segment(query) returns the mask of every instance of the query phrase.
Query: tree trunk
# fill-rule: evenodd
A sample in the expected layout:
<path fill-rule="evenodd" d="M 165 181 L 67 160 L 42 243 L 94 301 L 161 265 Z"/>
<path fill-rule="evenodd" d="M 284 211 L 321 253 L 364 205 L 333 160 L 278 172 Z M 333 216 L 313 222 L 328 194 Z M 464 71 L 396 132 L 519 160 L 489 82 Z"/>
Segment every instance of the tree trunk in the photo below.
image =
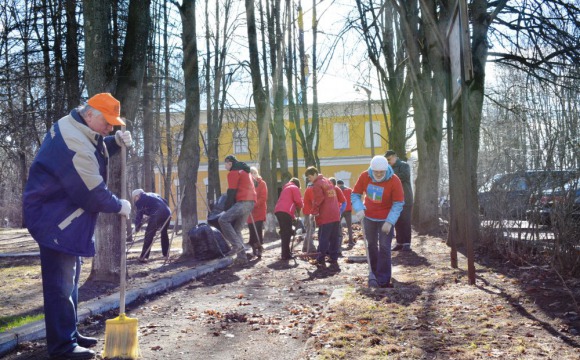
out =
<path fill-rule="evenodd" d="M 170 61 L 168 39 L 168 26 L 169 22 L 168 17 L 168 6 L 167 2 L 163 2 L 163 25 L 164 29 L 163 36 L 164 41 L 163 50 L 164 74 L 164 93 L 165 135 L 167 147 L 167 170 L 166 179 L 165 198 L 169 200 L 169 196 L 173 193 L 171 187 L 173 178 L 172 174 L 173 170 L 174 154 L 173 149 L 174 139 L 174 135 L 172 132 L 170 107 L 172 99 L 170 89 Z M 178 214 L 174 220 L 174 224 L 178 225 Z M 178 200 L 174 198 L 174 205 L 178 204 Z"/>
<path fill-rule="evenodd" d="M 90 76 L 86 79 L 90 96 L 100 92 L 113 92 L 116 98 L 120 101 L 122 116 L 126 118 L 129 130 L 137 112 L 145 66 L 145 56 L 150 25 L 149 0 L 132 0 L 129 5 L 129 11 L 126 37 L 121 66 L 118 72 L 114 70 L 111 61 L 112 55 L 109 50 L 111 37 L 108 31 L 108 15 L 110 11 L 106 1 L 98 1 L 84 0 L 85 10 L 86 53 L 100 54 L 94 57 L 87 56 L 85 69 L 99 69 L 99 71 L 89 71 Z M 126 240 L 126 234 L 121 234 L 121 217 L 117 214 L 100 214 L 95 234 L 96 240 L 96 254 L 89 279 L 97 281 L 108 281 L 115 282 L 119 280 L 120 268 L 120 257 L 126 255 L 120 253 L 120 242 Z M 107 185 L 112 192 L 120 194 L 121 186 L 120 182 L 121 166 L 121 160 L 118 155 L 109 159 L 109 181 Z M 115 91 L 110 87 L 118 81 L 118 85 Z M 118 74 L 118 79 L 113 77 L 114 73 Z M 106 38 L 109 41 L 98 41 Z"/>
<path fill-rule="evenodd" d="M 64 71 L 65 81 L 65 89 L 68 109 L 72 109 L 80 104 L 79 75 L 79 55 L 77 38 L 78 26 L 76 18 L 77 2 L 74 0 L 66 0 L 66 45 L 66 58 Z"/>
<path fill-rule="evenodd" d="M 471 159 L 469 159 L 470 167 L 466 169 L 464 165 L 464 146 L 465 140 L 462 134 L 463 124 L 457 110 L 453 112 L 453 152 L 454 166 L 450 167 L 450 177 L 457 186 L 450 188 L 450 206 L 454 209 L 450 221 L 449 238 L 453 238 L 457 244 L 464 244 L 466 238 L 472 238 L 475 245 L 479 237 L 479 224 L 478 211 L 479 207 L 477 195 L 477 170 L 479 143 L 479 137 L 485 80 L 485 68 L 488 52 L 487 34 L 489 27 L 487 8 L 487 1 L 481 0 L 475 0 L 471 6 L 472 32 L 472 39 L 471 46 L 473 65 L 473 81 L 469 88 L 468 105 L 469 118 L 467 124 L 470 128 Z M 470 191 L 466 194 L 464 184 L 470 184 Z M 474 225 L 468 228 L 465 223 L 470 223 Z M 456 107 L 460 107 L 460 101 Z"/>
<path fill-rule="evenodd" d="M 427 20 L 436 18 L 434 12 L 436 7 L 431 4 L 431 6 L 421 6 L 421 13 L 425 15 L 421 27 L 425 30 L 418 33 L 424 36 L 418 39 L 419 43 L 426 44 L 422 49 L 410 50 L 411 55 L 422 53 L 421 68 L 416 72 L 417 76 L 414 82 L 413 100 L 415 112 L 414 117 L 416 132 L 419 165 L 413 214 L 413 224 L 419 235 L 434 232 L 439 229 L 438 201 L 439 191 L 439 182 L 432 179 L 439 179 L 439 163 L 442 134 L 443 108 L 446 92 L 446 83 L 447 79 L 444 58 L 444 48 L 440 46 L 438 41 L 443 38 L 447 27 L 449 15 L 445 12 L 441 12 L 437 18 L 439 23 L 434 23 Z M 414 63 L 418 63 L 420 59 L 414 58 Z"/>
<path fill-rule="evenodd" d="M 281 9 L 280 8 L 280 0 L 275 0 L 273 9 L 270 14 L 271 18 L 269 22 L 273 26 L 269 26 L 269 30 L 273 32 L 269 38 L 271 51 L 271 59 L 273 87 L 273 92 L 271 95 L 273 98 L 274 112 L 272 132 L 273 142 L 272 167 L 275 168 L 275 161 L 278 160 L 281 180 L 284 185 L 291 177 L 288 167 L 288 158 L 286 140 L 287 139 L 284 121 L 284 91 L 283 82 L 284 78 L 283 73 L 283 53 L 282 49 L 283 41 L 283 36 L 280 24 Z"/>
<path fill-rule="evenodd" d="M 268 100 L 262 82 L 258 46 L 256 23 L 253 0 L 245 0 L 246 17 L 247 21 L 248 42 L 250 62 L 250 70 L 252 81 L 252 90 L 256 114 L 256 119 L 258 130 L 259 145 L 260 143 L 259 154 L 260 172 L 264 179 L 267 183 L 269 192 L 268 197 L 268 208 L 272 210 L 276 200 L 274 196 L 276 189 L 272 184 L 275 178 L 271 173 L 269 150 L 269 136 L 270 118 L 268 112 Z"/>
<path fill-rule="evenodd" d="M 145 77 L 146 81 L 143 82 L 143 97 L 142 95 L 143 111 L 142 127 L 143 135 L 143 168 L 142 166 L 143 183 L 142 181 L 144 191 L 149 192 L 155 192 L 154 183 L 154 165 L 156 153 L 155 150 L 155 126 L 153 110 L 153 86 L 154 76 L 149 72 L 152 71 L 152 66 L 147 66 Z"/>
<path fill-rule="evenodd" d="M 199 132 L 200 110 L 200 88 L 199 81 L 198 50 L 196 34 L 196 9 L 195 0 L 184 0 L 179 9 L 182 22 L 183 65 L 185 84 L 185 96 L 186 104 L 185 111 L 183 140 L 178 162 L 179 185 L 184 197 L 181 200 L 182 238 L 183 256 L 193 256 L 193 247 L 186 235 L 198 222 L 196 186 L 200 159 Z"/>

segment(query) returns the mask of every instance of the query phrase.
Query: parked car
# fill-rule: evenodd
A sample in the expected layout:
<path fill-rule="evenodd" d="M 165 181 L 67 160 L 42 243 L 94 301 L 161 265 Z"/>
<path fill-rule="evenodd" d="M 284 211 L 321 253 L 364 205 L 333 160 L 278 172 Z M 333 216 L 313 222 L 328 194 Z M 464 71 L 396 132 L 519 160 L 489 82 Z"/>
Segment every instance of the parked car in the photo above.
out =
<path fill-rule="evenodd" d="M 531 209 L 527 213 L 527 217 L 530 222 L 541 225 L 550 225 L 556 216 L 567 221 L 580 222 L 580 178 L 576 177 L 558 188 L 544 190 L 538 198 L 533 201 Z"/>
<path fill-rule="evenodd" d="M 520 219 L 524 219 L 533 202 L 545 191 L 551 189 L 555 189 L 559 187 L 576 176 L 577 172 L 565 170 L 560 171 L 542 170 L 529 170 L 525 171 L 497 175 L 481 187 L 478 196 L 480 211 L 485 218 L 500 219 L 513 218 Z"/>

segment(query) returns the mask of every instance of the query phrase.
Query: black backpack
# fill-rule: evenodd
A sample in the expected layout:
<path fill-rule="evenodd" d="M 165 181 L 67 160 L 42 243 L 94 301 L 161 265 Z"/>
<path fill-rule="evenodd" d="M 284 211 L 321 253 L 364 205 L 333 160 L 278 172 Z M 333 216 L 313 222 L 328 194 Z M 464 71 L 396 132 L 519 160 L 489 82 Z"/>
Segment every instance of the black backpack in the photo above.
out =
<path fill-rule="evenodd" d="M 220 231 L 214 227 L 204 223 L 202 223 L 197 225 L 188 232 L 188 236 L 194 251 L 194 258 L 197 260 L 209 260 L 219 258 L 231 250 Z"/>

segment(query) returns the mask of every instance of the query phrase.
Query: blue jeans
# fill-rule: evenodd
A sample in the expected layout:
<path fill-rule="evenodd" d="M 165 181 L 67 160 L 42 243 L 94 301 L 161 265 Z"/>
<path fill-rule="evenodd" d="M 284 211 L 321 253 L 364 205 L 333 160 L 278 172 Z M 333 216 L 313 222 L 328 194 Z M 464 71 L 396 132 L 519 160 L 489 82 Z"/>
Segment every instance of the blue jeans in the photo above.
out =
<path fill-rule="evenodd" d="M 374 221 L 364 217 L 364 227 L 366 241 L 367 239 L 371 267 L 379 285 L 388 285 L 391 280 L 392 271 L 391 250 L 390 244 L 391 244 L 393 236 L 393 227 L 387 235 L 381 229 L 385 221 Z"/>
<path fill-rule="evenodd" d="M 336 261 L 339 255 L 338 238 L 338 233 L 340 229 L 340 224 L 338 221 L 325 224 L 319 226 L 318 235 L 318 252 L 317 261 L 321 263 L 325 261 L 325 256 L 328 254 L 331 260 Z"/>
<path fill-rule="evenodd" d="M 78 285 L 81 268 L 80 257 L 60 252 L 40 245 L 40 254 L 43 290 L 47 348 L 50 356 L 60 355 L 72 350 L 76 346 L 77 326 Z"/>
<path fill-rule="evenodd" d="M 254 208 L 255 202 L 253 201 L 241 201 L 237 202 L 222 215 L 221 216 L 218 221 L 224 238 L 232 245 L 233 249 L 237 249 L 238 252 L 244 249 L 243 239 L 241 231 L 243 226 L 246 222 L 249 215 Z"/>

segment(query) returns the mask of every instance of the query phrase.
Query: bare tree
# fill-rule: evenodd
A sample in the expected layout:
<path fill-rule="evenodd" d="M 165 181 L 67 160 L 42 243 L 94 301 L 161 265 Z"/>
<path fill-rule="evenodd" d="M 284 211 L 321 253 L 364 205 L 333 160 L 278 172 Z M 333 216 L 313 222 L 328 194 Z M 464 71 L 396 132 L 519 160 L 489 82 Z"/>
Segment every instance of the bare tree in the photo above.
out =
<path fill-rule="evenodd" d="M 268 99 L 262 81 L 262 72 L 260 67 L 260 63 L 254 4 L 254 0 L 245 0 L 246 17 L 248 38 L 249 58 L 249 64 L 252 81 L 252 89 L 253 99 L 256 111 L 256 118 L 260 148 L 258 154 L 261 173 L 267 182 L 269 191 L 268 202 L 268 208 L 272 210 L 275 203 L 275 199 L 272 195 L 274 190 L 271 185 L 275 178 L 272 177 L 271 172 L 268 133 L 269 135 L 270 120 Z"/>
<path fill-rule="evenodd" d="M 208 185 L 207 196 L 208 204 L 214 203 L 221 194 L 219 176 L 220 154 L 218 153 L 222 128 L 226 97 L 232 78 L 238 67 L 227 65 L 228 52 L 232 42 L 233 35 L 238 26 L 236 22 L 231 20 L 237 18 L 237 14 L 233 14 L 234 9 L 232 0 L 226 0 L 223 2 L 215 1 L 214 18 L 214 28 L 210 20 L 209 1 L 206 1 L 205 9 L 206 45 L 206 53 L 204 65 L 205 73 L 205 87 L 207 115 L 207 134 L 204 145 L 208 160 Z"/>
<path fill-rule="evenodd" d="M 137 112 L 141 91 L 146 58 L 145 54 L 150 24 L 150 0 L 140 1 L 133 0 L 129 3 L 127 28 L 120 66 L 116 68 L 113 61 L 116 53 L 113 43 L 113 37 L 109 29 L 110 20 L 109 15 L 113 12 L 109 2 L 86 0 L 83 2 L 84 8 L 86 41 L 85 46 L 86 52 L 94 55 L 85 58 L 85 69 L 90 69 L 85 76 L 90 95 L 101 92 L 112 92 L 122 105 L 121 110 L 130 128 Z M 120 234 L 120 217 L 116 214 L 102 214 L 99 218 L 95 236 L 100 240 L 96 242 L 97 251 L 90 276 L 90 280 L 113 281 L 118 279 L 119 273 L 120 255 L 120 242 L 126 240 L 126 234 Z M 112 157 L 110 164 L 110 179 L 108 186 L 113 192 L 120 193 L 120 185 L 121 162 L 119 157 Z"/>
<path fill-rule="evenodd" d="M 416 35 L 418 18 L 417 1 L 407 1 L 400 3 L 404 14 L 400 15 L 391 2 L 378 1 L 380 2 L 356 0 L 356 4 L 359 16 L 360 27 L 356 28 L 364 39 L 370 60 L 380 76 L 381 83 L 384 87 L 386 107 L 388 111 L 388 117 L 385 113 L 385 124 L 388 131 L 388 147 L 404 157 L 407 152 L 406 140 L 408 139 L 407 128 L 407 121 L 412 90 L 409 66 L 408 51 L 403 34 L 410 30 L 415 29 Z M 403 16 L 408 13 L 408 17 Z M 410 35 L 412 40 L 414 35 Z"/>
<path fill-rule="evenodd" d="M 186 99 L 183 140 L 178 160 L 179 190 L 183 195 L 183 199 L 180 199 L 181 205 L 181 214 L 183 221 L 183 256 L 193 255 L 193 247 L 189 241 L 185 241 L 188 231 L 198 223 L 196 185 L 200 158 L 199 133 L 200 108 L 199 68 L 197 58 L 198 48 L 196 34 L 196 6 L 194 0 L 184 0 L 181 5 L 174 3 L 178 8 L 182 19 L 183 66 L 185 85 L 185 101 Z"/>

